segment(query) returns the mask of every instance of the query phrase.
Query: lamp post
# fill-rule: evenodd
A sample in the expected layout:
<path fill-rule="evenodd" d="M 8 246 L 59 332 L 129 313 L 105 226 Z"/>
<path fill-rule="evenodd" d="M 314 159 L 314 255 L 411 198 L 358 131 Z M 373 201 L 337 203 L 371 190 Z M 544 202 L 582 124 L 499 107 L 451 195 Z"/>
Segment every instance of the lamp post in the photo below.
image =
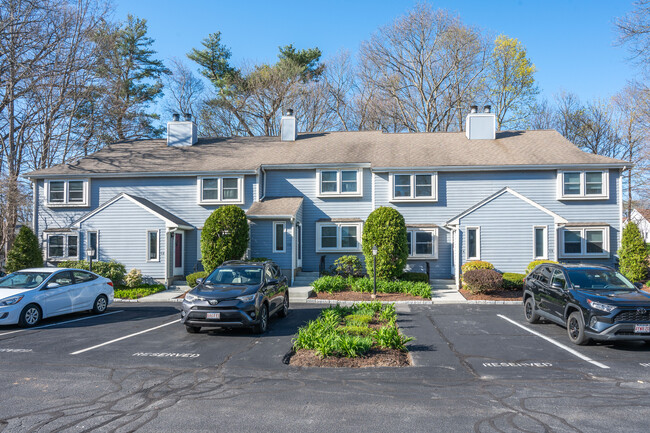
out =
<path fill-rule="evenodd" d="M 376 291 L 377 287 L 376 274 L 376 261 L 378 250 L 378 248 L 375 244 L 372 248 L 373 260 L 373 290 L 372 299 L 376 299 Z"/>
<path fill-rule="evenodd" d="M 93 272 L 92 271 L 92 259 L 95 254 L 95 250 L 93 248 L 89 248 L 86 250 L 86 254 L 88 258 L 89 262 L 89 271 Z"/>

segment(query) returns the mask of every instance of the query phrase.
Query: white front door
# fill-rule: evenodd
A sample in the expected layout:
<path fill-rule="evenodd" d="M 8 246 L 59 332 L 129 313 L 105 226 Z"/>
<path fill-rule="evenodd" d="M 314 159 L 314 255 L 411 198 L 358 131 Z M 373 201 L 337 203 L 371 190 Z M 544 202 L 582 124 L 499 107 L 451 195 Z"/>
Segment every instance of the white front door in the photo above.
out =
<path fill-rule="evenodd" d="M 172 250 L 171 258 L 172 262 L 173 272 L 173 276 L 184 276 L 184 231 L 176 231 L 171 234 L 172 238 L 171 240 Z"/>

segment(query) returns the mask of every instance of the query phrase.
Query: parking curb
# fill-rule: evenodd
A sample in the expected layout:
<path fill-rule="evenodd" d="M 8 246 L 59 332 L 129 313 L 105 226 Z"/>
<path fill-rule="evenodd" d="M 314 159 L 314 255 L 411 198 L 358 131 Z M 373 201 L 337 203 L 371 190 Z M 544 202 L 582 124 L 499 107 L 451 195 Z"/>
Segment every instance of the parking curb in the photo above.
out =
<path fill-rule="evenodd" d="M 465 302 L 469 304 L 490 305 L 494 305 L 492 304 L 501 305 L 523 305 L 523 301 L 509 301 L 489 300 L 469 300 Z"/>
<path fill-rule="evenodd" d="M 373 301 L 362 301 L 340 300 L 331 300 L 311 299 L 307 299 L 303 301 L 303 303 L 326 304 L 331 304 L 336 303 L 341 304 L 352 305 L 362 303 L 372 302 Z M 434 301 L 430 300 L 421 300 L 423 301 L 415 300 L 401 301 L 376 301 L 385 304 L 411 304 L 415 305 L 424 304 L 434 304 Z M 298 302 L 297 300 L 293 302 Z"/>
<path fill-rule="evenodd" d="M 184 300 L 182 299 L 173 299 L 175 298 L 169 299 L 149 300 L 144 298 L 134 299 L 128 299 L 114 298 L 114 302 L 135 303 L 152 303 L 173 302 L 181 302 Z"/>

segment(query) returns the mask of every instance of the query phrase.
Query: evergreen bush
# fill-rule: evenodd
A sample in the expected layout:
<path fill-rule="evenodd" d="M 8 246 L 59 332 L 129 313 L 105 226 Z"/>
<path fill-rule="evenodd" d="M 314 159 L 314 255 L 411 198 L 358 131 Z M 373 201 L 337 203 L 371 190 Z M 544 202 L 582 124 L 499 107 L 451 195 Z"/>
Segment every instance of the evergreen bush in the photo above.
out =
<path fill-rule="evenodd" d="M 537 260 L 530 262 L 525 271 L 526 276 L 528 274 L 537 266 L 544 263 L 549 263 L 558 264 L 558 262 L 557 261 L 549 260 Z"/>
<path fill-rule="evenodd" d="M 8 273 L 14 272 L 23 269 L 43 266 L 43 258 L 41 249 L 37 238 L 33 231 L 28 227 L 23 225 L 15 239 L 12 247 L 7 254 L 6 269 Z"/>
<path fill-rule="evenodd" d="M 358 256 L 352 255 L 346 255 L 340 257 L 334 261 L 332 270 L 334 274 L 346 277 L 350 276 L 359 277 L 363 276 L 363 269 L 362 264 Z"/>
<path fill-rule="evenodd" d="M 372 249 L 375 244 L 378 249 L 377 260 L 377 279 L 391 279 L 399 277 L 402 273 L 407 261 L 408 253 L 406 227 L 404 218 L 396 209 L 388 207 L 379 207 L 369 215 L 364 225 L 363 232 L 362 247 L 365 259 L 367 273 L 372 279 L 373 273 L 373 258 Z"/>
<path fill-rule="evenodd" d="M 129 272 L 124 279 L 125 285 L 129 288 L 133 288 L 137 287 L 141 285 L 143 280 L 141 270 L 134 268 L 129 271 Z"/>
<path fill-rule="evenodd" d="M 494 266 L 490 262 L 477 260 L 475 260 L 464 263 L 461 268 L 463 274 L 467 272 L 468 271 L 480 269 L 494 269 Z"/>
<path fill-rule="evenodd" d="M 523 289 L 523 281 L 526 275 L 517 273 L 505 273 L 502 275 L 503 281 L 503 289 L 508 290 L 519 290 Z"/>
<path fill-rule="evenodd" d="M 216 209 L 208 218 L 205 222 L 201 235 L 201 243 L 202 263 L 205 270 L 210 272 L 227 260 L 241 259 L 245 253 L 248 246 L 249 236 L 249 228 L 245 212 L 239 207 L 235 205 L 227 205 Z"/>
<path fill-rule="evenodd" d="M 93 260 L 92 265 L 92 272 L 109 279 L 116 285 L 121 285 L 124 281 L 126 270 L 124 265 L 116 261 L 112 260 L 109 262 L 97 261 Z M 88 261 L 82 260 L 78 261 L 70 260 L 57 263 L 59 268 L 72 268 L 89 270 L 89 265 Z"/>
<path fill-rule="evenodd" d="M 501 273 L 491 269 L 477 269 L 468 271 L 463 274 L 463 283 L 465 288 L 472 293 L 483 293 L 501 289 L 503 286 L 503 278 Z"/>
<path fill-rule="evenodd" d="M 623 230 L 621 247 L 618 252 L 619 258 L 619 268 L 621 273 L 626 277 L 633 282 L 644 280 L 647 278 L 648 266 L 648 259 L 644 241 L 636 223 L 630 221 Z"/>
<path fill-rule="evenodd" d="M 200 278 L 206 279 L 205 278 L 209 275 L 209 273 L 204 271 L 200 271 L 187 275 L 186 277 L 186 281 L 188 286 L 192 288 L 194 288 L 197 284 L 196 280 Z"/>

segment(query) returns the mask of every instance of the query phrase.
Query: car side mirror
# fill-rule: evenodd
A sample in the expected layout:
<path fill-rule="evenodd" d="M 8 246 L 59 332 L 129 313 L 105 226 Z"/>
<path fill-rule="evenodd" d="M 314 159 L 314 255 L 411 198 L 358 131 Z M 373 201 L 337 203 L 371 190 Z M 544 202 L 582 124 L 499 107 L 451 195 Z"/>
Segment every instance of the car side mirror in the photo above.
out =
<path fill-rule="evenodd" d="M 635 282 L 634 285 L 637 289 L 642 289 L 644 286 L 644 284 L 640 282 Z"/>
<path fill-rule="evenodd" d="M 278 284 L 278 280 L 276 279 L 272 279 L 268 280 L 266 284 L 269 285 L 276 285 Z"/>
<path fill-rule="evenodd" d="M 60 284 L 55 282 L 51 282 L 47 284 L 46 288 L 48 289 L 52 289 L 60 287 Z"/>
<path fill-rule="evenodd" d="M 564 285 L 558 282 L 554 282 L 551 284 L 551 288 L 562 290 L 564 290 Z"/>
<path fill-rule="evenodd" d="M 199 285 L 203 283 L 204 279 L 202 278 L 197 278 L 196 281 L 196 285 Z"/>

